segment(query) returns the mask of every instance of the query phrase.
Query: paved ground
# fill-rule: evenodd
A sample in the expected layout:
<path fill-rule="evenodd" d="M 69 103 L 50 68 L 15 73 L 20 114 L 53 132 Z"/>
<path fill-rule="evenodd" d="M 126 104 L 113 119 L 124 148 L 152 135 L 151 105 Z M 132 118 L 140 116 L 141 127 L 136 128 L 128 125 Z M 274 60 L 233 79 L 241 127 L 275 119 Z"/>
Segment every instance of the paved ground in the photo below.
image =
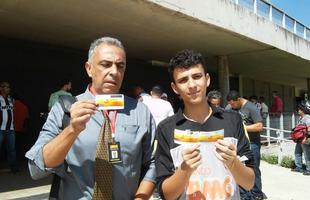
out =
<path fill-rule="evenodd" d="M 27 167 L 26 162 L 22 162 L 21 166 L 21 171 L 16 174 L 13 174 L 8 170 L 6 165 L 2 163 L 0 166 L 0 199 L 3 200 L 9 199 L 26 200 L 37 200 L 48 199 L 48 194 L 49 194 L 51 178 L 44 179 L 35 181 L 31 179 Z"/>
<path fill-rule="evenodd" d="M 276 165 L 272 165 L 265 162 L 261 162 L 261 167 L 263 186 L 263 190 L 267 196 L 269 200 L 309 200 L 310 198 L 309 192 L 310 180 L 310 176 L 305 176 L 300 173 L 295 172 L 291 172 L 291 169 L 281 167 Z"/>
<path fill-rule="evenodd" d="M 285 168 L 275 165 L 271 165 L 267 163 L 262 161 L 261 166 L 263 186 L 263 190 L 267 196 L 269 200 L 306 200 L 310 199 L 309 190 L 310 176 L 305 176 L 299 173 L 291 172 L 290 169 Z M 7 170 L 3 169 L 0 164 L 0 199 L 3 200 L 9 199 L 26 200 L 37 200 L 48 199 L 48 195 L 50 187 L 49 182 L 50 184 L 51 179 L 46 179 L 38 181 L 35 181 L 30 178 L 26 165 L 24 165 L 22 170 L 20 173 L 13 175 Z"/>

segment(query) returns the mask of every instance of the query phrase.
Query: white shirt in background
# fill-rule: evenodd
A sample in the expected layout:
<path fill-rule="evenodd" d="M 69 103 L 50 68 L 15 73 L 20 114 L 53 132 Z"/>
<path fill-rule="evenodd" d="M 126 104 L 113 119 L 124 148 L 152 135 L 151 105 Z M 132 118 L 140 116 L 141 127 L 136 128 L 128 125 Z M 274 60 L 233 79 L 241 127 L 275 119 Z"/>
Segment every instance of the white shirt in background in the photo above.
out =
<path fill-rule="evenodd" d="M 158 98 L 154 98 L 150 97 L 148 98 L 143 98 L 143 101 L 142 101 L 149 109 L 155 120 L 157 126 L 159 123 L 160 122 L 168 117 L 173 115 L 174 113 L 173 109 L 170 103 L 170 102 Z"/>

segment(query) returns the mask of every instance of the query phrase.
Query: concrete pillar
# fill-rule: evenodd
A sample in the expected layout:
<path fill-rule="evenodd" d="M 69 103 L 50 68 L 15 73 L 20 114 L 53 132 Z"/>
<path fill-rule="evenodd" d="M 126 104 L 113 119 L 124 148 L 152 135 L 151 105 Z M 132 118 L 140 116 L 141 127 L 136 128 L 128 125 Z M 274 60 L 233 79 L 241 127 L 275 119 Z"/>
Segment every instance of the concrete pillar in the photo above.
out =
<path fill-rule="evenodd" d="M 218 59 L 218 70 L 219 90 L 222 94 L 222 106 L 228 105 L 227 104 L 226 97 L 229 91 L 230 91 L 229 74 L 229 67 L 228 56 L 219 56 Z"/>
<path fill-rule="evenodd" d="M 239 92 L 240 96 L 243 96 L 243 77 L 240 73 L 238 76 L 239 80 Z"/>
<path fill-rule="evenodd" d="M 309 101 L 310 89 L 310 78 L 307 78 L 307 93 L 308 97 L 307 95 Z"/>

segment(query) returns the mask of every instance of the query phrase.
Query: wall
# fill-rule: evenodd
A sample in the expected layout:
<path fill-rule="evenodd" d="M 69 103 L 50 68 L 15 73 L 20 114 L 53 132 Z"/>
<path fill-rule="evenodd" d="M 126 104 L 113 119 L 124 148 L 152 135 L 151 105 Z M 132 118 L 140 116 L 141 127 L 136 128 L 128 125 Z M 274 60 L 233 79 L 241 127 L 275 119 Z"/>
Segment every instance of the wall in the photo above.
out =
<path fill-rule="evenodd" d="M 243 92 L 243 96 L 249 97 L 252 95 L 256 95 L 257 97 L 262 96 L 265 98 L 265 102 L 268 106 L 270 109 L 272 102 L 272 91 L 277 91 L 279 95 L 282 99 L 284 104 L 284 111 L 286 112 L 290 112 L 295 111 L 295 88 L 291 86 L 283 85 L 275 83 L 267 82 L 251 79 L 246 77 L 242 77 Z"/>
<path fill-rule="evenodd" d="M 43 122 L 40 117 L 40 112 L 46 112 L 49 96 L 53 92 L 58 90 L 58 81 L 65 77 L 70 77 L 73 83 L 72 95 L 77 95 L 85 91 L 89 79 L 85 71 L 84 63 L 87 59 L 87 50 L 71 49 L 63 47 L 51 46 L 34 42 L 10 39 L 0 37 L 0 52 L 1 56 L 0 73 L 0 80 L 5 80 L 9 81 L 12 87 L 12 94 L 17 93 L 30 109 L 30 118 L 31 129 L 30 133 L 33 143 L 36 138 L 41 128 Z M 156 67 L 142 60 L 136 60 L 128 58 L 127 63 L 127 67 L 125 77 L 123 83 L 122 92 L 126 94 L 130 94 L 130 89 L 135 85 L 142 85 L 148 93 L 152 86 L 160 83 L 168 94 L 172 94 L 167 69 L 162 67 Z"/>

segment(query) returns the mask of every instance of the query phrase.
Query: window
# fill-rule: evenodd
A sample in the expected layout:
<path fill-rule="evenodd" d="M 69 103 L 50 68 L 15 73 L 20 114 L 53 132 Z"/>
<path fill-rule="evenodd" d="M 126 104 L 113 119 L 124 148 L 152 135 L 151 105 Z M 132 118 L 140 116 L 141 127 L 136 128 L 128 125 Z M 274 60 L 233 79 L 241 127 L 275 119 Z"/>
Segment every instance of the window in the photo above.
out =
<path fill-rule="evenodd" d="M 298 22 L 296 22 L 296 34 L 300 36 L 300 37 L 304 37 L 304 26 Z"/>
<path fill-rule="evenodd" d="M 270 5 L 267 3 L 261 0 L 257 0 L 257 14 L 262 16 L 268 19 L 269 19 L 269 13 Z"/>
<path fill-rule="evenodd" d="M 239 5 L 240 5 L 249 9 L 253 11 L 254 11 L 254 0 L 239 0 Z"/>
<path fill-rule="evenodd" d="M 280 25 L 278 26 L 282 26 L 283 14 L 282 12 L 277 9 L 273 7 L 272 10 L 272 20 L 274 23 Z"/>
<path fill-rule="evenodd" d="M 294 32 L 294 19 L 286 15 L 285 16 L 285 28 L 293 32 Z"/>

